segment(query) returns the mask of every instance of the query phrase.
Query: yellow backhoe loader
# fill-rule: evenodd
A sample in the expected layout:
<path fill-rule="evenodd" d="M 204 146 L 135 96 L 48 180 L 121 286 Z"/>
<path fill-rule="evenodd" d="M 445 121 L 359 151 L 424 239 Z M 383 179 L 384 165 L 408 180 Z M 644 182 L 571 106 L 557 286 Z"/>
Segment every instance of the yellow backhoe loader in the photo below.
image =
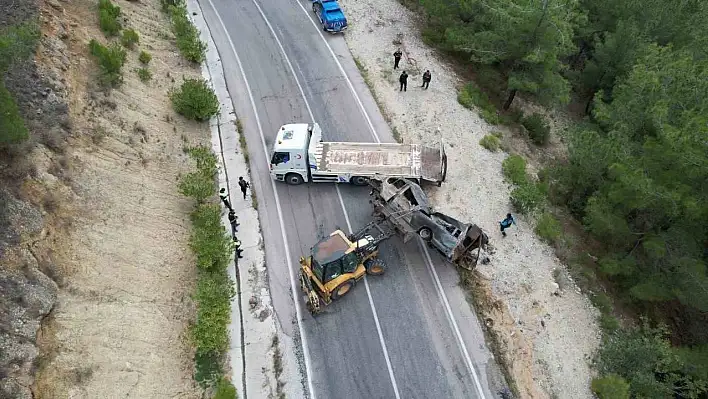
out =
<path fill-rule="evenodd" d="M 300 257 L 300 279 L 301 289 L 306 296 L 307 309 L 314 315 L 320 313 L 323 307 L 347 294 L 355 284 L 367 274 L 372 275 L 382 275 L 386 269 L 385 263 L 378 257 L 378 244 L 389 238 L 393 234 L 385 232 L 377 223 L 372 222 L 359 231 L 349 236 L 338 229 L 317 243 L 312 249 L 310 257 Z M 375 235 L 370 234 L 375 229 Z"/>

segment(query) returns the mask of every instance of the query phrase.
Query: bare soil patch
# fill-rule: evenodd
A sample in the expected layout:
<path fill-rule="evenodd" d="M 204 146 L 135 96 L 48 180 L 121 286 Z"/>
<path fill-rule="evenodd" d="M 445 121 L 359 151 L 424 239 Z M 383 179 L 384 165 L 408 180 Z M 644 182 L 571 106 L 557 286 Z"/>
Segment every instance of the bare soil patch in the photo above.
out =
<path fill-rule="evenodd" d="M 198 67 L 186 64 L 176 50 L 166 17 L 160 11 L 158 2 L 115 2 L 121 7 L 123 27 L 136 29 L 141 43 L 129 51 L 123 70 L 124 84 L 110 92 L 98 87 L 96 61 L 87 53 L 90 39 L 106 42 L 99 28 L 95 2 L 87 0 L 64 2 L 49 0 L 41 6 L 42 31 L 51 41 L 43 40 L 37 55 L 37 62 L 60 75 L 61 93 L 68 105 L 71 132 L 63 155 L 39 154 L 35 157 L 44 188 L 52 180 L 55 185 L 43 190 L 44 206 L 55 208 L 62 217 L 64 230 L 46 244 L 60 285 L 57 305 L 41 329 L 39 371 L 33 390 L 35 398 L 97 398 L 120 397 L 153 398 L 196 398 L 200 395 L 192 380 L 192 350 L 185 333 L 195 311 L 190 297 L 196 277 L 194 263 L 188 245 L 191 203 L 177 192 L 178 175 L 189 170 L 183 146 L 208 141 L 208 130 L 205 125 L 190 123 L 173 113 L 166 92 L 184 77 L 200 77 Z M 136 71 L 141 66 L 138 60 L 140 50 L 151 52 L 152 81 L 141 83 Z"/>

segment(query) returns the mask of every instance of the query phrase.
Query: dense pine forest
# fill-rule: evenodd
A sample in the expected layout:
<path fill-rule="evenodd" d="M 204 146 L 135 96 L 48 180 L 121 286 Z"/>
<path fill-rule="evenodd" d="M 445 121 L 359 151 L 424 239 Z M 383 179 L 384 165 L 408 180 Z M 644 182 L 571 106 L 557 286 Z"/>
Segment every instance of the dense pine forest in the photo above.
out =
<path fill-rule="evenodd" d="M 405 0 L 405 4 L 422 15 L 424 39 L 470 71 L 485 100 L 495 105 L 499 114 L 483 118 L 505 124 L 520 120 L 514 103 L 518 95 L 549 107 L 559 107 L 574 116 L 574 126 L 561 133 L 567 149 L 565 158 L 548 160 L 541 180 L 546 186 L 544 193 L 555 206 L 561 206 L 584 227 L 584 233 L 601 246 L 592 272 L 612 299 L 604 308 L 622 308 L 622 323 L 610 315 L 604 316 L 605 341 L 595 359 L 599 376 L 593 383 L 593 390 L 602 398 L 708 398 L 708 226 L 708 4 L 703 0 Z"/>

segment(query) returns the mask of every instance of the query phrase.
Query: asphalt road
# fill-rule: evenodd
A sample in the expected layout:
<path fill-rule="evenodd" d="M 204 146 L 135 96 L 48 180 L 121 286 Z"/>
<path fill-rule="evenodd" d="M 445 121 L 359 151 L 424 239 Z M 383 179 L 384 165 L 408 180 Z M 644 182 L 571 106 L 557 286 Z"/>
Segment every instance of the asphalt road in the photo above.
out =
<path fill-rule="evenodd" d="M 278 182 L 275 193 L 271 184 L 263 144 L 270 149 L 277 130 L 283 123 L 316 121 L 322 126 L 324 141 L 375 141 L 374 130 L 381 141 L 393 142 L 390 131 L 362 80 L 342 37 L 327 34 L 323 37 L 296 0 L 274 0 L 264 3 L 247 0 L 201 0 L 201 7 L 219 52 L 236 112 L 244 123 L 250 158 L 252 185 L 258 197 L 258 207 L 264 236 L 270 287 L 277 318 L 286 334 L 297 337 L 298 327 L 288 268 L 297 269 L 297 261 L 319 239 L 337 228 L 356 230 L 370 221 L 371 211 L 366 188 L 324 183 L 292 187 Z M 308 372 L 316 398 L 493 398 L 499 375 L 487 349 L 478 323 L 457 283 L 457 271 L 432 251 L 428 252 L 415 240 L 405 244 L 394 238 L 381 245 L 381 256 L 389 266 L 386 274 L 360 283 L 343 299 L 331 305 L 315 319 L 306 313 L 301 321 L 309 349 Z M 285 230 L 287 248 L 284 244 L 281 229 Z M 309 11 L 310 2 L 303 2 L 303 6 Z M 248 81 L 248 88 L 242 78 L 242 71 Z"/>

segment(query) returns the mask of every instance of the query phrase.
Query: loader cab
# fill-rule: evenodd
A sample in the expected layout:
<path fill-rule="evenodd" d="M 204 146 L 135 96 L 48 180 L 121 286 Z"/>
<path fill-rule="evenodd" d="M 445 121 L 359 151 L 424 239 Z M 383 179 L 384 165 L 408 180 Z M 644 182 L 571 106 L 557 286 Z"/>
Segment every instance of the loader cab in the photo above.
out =
<path fill-rule="evenodd" d="M 312 249 L 312 271 L 316 278 L 324 285 L 326 285 L 342 276 L 350 275 L 355 272 L 359 264 L 359 259 L 350 241 L 338 230 L 316 244 Z"/>

